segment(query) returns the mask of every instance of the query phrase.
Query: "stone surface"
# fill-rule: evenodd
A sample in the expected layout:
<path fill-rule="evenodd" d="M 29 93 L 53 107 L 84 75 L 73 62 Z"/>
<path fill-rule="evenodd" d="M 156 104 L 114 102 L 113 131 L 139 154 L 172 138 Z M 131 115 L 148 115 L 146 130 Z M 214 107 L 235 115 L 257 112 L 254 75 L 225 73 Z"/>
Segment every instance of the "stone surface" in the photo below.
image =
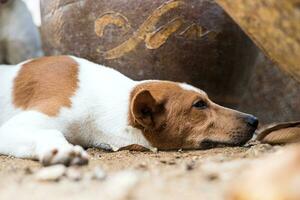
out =
<path fill-rule="evenodd" d="M 300 58 L 299 54 L 300 50 L 300 0 L 257 0 L 253 1 L 245 0 L 236 0 L 233 4 L 231 0 L 216 0 L 227 12 L 243 29 L 270 58 L 278 63 L 281 68 L 293 76 L 296 80 L 300 81 Z"/>
<path fill-rule="evenodd" d="M 281 70 L 277 65 L 273 63 L 267 58 L 261 54 L 260 54 L 248 84 L 247 86 L 244 86 L 245 94 L 241 98 L 241 102 L 237 109 L 249 113 L 256 115 L 259 119 L 261 124 L 265 124 L 277 122 L 283 122 L 299 120 L 300 118 L 300 83 L 293 79 L 286 73 Z"/>
<path fill-rule="evenodd" d="M 42 25 L 41 29 L 45 50 L 48 55 L 59 54 L 73 54 L 113 68 L 134 79 L 164 79 L 190 83 L 203 89 L 216 101 L 225 105 L 236 105 L 239 101 L 252 70 L 258 50 L 254 44 L 221 8 L 212 0 L 150 0 L 124 1 L 98 0 L 82 1 L 60 0 L 41 0 L 42 12 Z"/>

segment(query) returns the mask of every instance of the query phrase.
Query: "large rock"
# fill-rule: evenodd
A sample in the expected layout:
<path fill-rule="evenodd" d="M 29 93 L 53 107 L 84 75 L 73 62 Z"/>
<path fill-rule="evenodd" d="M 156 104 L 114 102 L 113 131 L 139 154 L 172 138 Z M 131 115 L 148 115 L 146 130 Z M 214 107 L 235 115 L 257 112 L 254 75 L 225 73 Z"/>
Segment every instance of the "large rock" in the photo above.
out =
<path fill-rule="evenodd" d="M 134 1 L 122 0 L 96 0 L 82 1 L 60 0 L 41 0 L 42 12 L 42 25 L 41 30 L 47 55 L 60 54 L 71 54 L 89 59 L 116 69 L 134 79 L 163 79 L 187 82 L 206 90 L 213 99 L 222 104 L 233 105 L 237 104 L 246 84 L 257 54 L 257 48 L 224 11 L 212 0 L 156 0 L 138 0 Z"/>
<path fill-rule="evenodd" d="M 232 0 L 216 0 L 256 43 L 264 52 L 268 57 L 276 62 L 280 68 L 292 75 L 300 83 L 300 60 L 299 56 L 300 46 L 300 16 L 299 12 L 300 4 L 300 0 L 257 0 L 253 1 L 247 0 L 237 0 L 232 3 Z"/>

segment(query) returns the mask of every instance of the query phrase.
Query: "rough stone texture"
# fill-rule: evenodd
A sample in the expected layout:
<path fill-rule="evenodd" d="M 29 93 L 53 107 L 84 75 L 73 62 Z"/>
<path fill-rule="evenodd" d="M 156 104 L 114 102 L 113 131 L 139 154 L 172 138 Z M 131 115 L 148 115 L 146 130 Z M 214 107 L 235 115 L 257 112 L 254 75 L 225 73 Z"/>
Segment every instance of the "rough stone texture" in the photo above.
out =
<path fill-rule="evenodd" d="M 254 44 L 221 8 L 212 0 L 138 0 L 134 1 L 124 0 L 120 1 L 102 0 L 77 1 L 69 0 L 42 0 L 42 25 L 41 30 L 45 49 L 47 54 L 73 54 L 112 67 L 134 79 L 165 79 L 191 83 L 205 90 L 214 100 L 225 105 L 232 105 L 237 104 L 243 91 L 243 87 L 247 82 L 257 54 L 257 48 Z"/>
<path fill-rule="evenodd" d="M 257 0 L 253 1 L 249 0 L 237 0 L 232 3 L 232 0 L 216 0 L 256 43 L 271 59 L 279 63 L 278 66 L 294 76 L 300 82 L 300 58 L 299 54 L 300 50 L 300 0 Z"/>
<path fill-rule="evenodd" d="M 274 64 L 269 60 L 261 54 L 258 60 L 251 78 L 247 87 L 245 87 L 245 94 L 242 98 L 241 104 L 238 107 L 240 110 L 251 113 L 259 117 L 262 124 L 267 123 L 289 121 L 300 120 L 300 83 L 293 79 L 286 73 L 282 71 Z"/>
<path fill-rule="evenodd" d="M 0 0 L 0 64 L 17 64 L 25 60 L 42 56 L 43 54 L 41 45 L 41 41 L 38 29 L 34 24 L 29 10 L 24 2 L 19 0 Z"/>

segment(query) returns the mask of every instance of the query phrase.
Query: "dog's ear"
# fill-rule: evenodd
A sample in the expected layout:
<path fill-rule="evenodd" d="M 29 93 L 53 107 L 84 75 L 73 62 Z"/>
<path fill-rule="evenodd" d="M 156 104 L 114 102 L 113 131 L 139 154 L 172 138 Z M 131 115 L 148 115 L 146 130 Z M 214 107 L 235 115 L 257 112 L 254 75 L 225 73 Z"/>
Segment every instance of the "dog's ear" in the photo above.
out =
<path fill-rule="evenodd" d="M 131 112 L 135 121 L 136 122 L 141 126 L 145 128 L 151 128 L 155 127 L 157 122 L 156 117 L 161 113 L 163 109 L 163 105 L 157 102 L 156 100 L 150 92 L 149 90 L 141 90 L 134 96 L 132 101 L 131 108 Z"/>

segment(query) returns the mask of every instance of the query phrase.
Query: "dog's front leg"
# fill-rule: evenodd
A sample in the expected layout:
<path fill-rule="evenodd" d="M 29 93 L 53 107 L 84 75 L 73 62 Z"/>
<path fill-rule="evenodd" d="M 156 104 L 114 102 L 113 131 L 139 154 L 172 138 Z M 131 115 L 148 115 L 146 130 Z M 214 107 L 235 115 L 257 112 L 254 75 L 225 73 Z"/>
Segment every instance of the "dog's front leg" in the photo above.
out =
<path fill-rule="evenodd" d="M 75 146 L 69 143 L 58 129 L 61 126 L 56 122 L 55 118 L 51 118 L 39 112 L 33 111 L 25 111 L 10 119 L 0 127 L 0 154 L 10 155 L 21 158 L 37 159 L 45 165 L 59 164 L 74 165 L 86 164 L 88 160 L 88 154 L 79 146 Z"/>

